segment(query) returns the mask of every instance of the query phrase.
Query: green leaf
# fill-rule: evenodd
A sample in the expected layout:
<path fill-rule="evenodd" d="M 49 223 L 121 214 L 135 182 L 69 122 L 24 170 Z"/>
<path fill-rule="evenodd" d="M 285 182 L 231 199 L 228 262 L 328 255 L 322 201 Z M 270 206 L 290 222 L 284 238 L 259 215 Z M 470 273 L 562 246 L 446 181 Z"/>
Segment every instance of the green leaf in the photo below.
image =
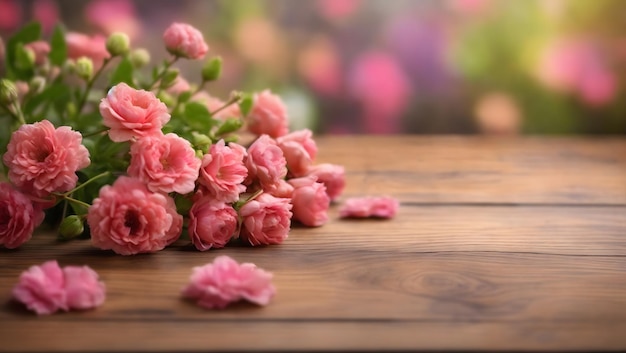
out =
<path fill-rule="evenodd" d="M 253 101 L 252 97 L 248 94 L 244 94 L 242 99 L 239 103 L 240 110 L 242 114 L 243 117 L 246 117 L 250 111 L 253 105 Z"/>
<path fill-rule="evenodd" d="M 215 119 L 213 119 L 210 113 L 205 105 L 197 102 L 190 102 L 185 105 L 185 109 L 183 115 L 186 122 L 194 129 L 201 132 L 208 133 L 217 122 Z"/>
<path fill-rule="evenodd" d="M 120 62 L 117 67 L 113 72 L 110 79 L 110 85 L 113 86 L 117 84 L 122 82 L 126 83 L 131 86 L 134 86 L 133 78 L 133 74 L 134 68 L 129 58 L 125 56 Z"/>
<path fill-rule="evenodd" d="M 67 58 L 67 44 L 65 38 L 65 30 L 61 25 L 57 25 L 54 29 L 51 39 L 51 50 L 48 57 L 52 65 L 60 66 L 64 64 L 64 63 Z"/>
<path fill-rule="evenodd" d="M 35 41 L 39 39 L 41 35 L 41 24 L 37 22 L 32 22 L 22 27 L 22 29 L 13 36 L 7 41 L 6 51 L 7 77 L 12 78 L 11 73 L 15 73 L 16 63 L 16 49 L 19 43 L 26 44 Z"/>
<path fill-rule="evenodd" d="M 183 91 L 178 97 L 178 101 L 181 103 L 186 103 L 191 98 L 192 94 L 192 92 L 190 91 Z"/>
<path fill-rule="evenodd" d="M 239 129 L 243 126 L 243 122 L 242 119 L 234 118 L 228 118 L 218 129 L 216 133 L 217 136 L 224 134 L 230 133 L 235 131 Z"/>

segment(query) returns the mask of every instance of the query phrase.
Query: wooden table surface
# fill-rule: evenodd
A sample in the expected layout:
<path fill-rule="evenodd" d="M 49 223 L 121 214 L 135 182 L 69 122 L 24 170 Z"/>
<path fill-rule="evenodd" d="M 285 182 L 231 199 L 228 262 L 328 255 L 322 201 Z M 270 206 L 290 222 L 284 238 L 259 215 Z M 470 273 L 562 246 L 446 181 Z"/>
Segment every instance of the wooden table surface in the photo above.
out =
<path fill-rule="evenodd" d="M 526 137 L 502 139 L 478 137 L 318 137 L 319 161 L 346 165 L 348 185 L 341 201 L 350 196 L 390 194 L 402 201 L 398 216 L 392 220 L 339 221 L 335 204 L 328 224 L 316 229 L 295 227 L 284 245 L 259 248 L 234 247 L 200 253 L 192 250 L 183 242 L 156 254 L 126 257 L 92 249 L 88 240 L 57 244 L 52 233 L 39 233 L 20 250 L 0 250 L 0 351 L 89 351 L 326 350 L 626 350 L 626 138 L 554 138 Z M 97 310 L 36 317 L 11 300 L 9 294 L 20 273 L 30 266 L 55 258 L 62 264 L 91 265 L 107 284 L 107 302 Z M 180 289 L 187 283 L 192 267 L 204 264 L 225 253 L 240 261 L 250 261 L 274 273 L 277 294 L 266 308 L 243 304 L 220 311 L 206 311 L 180 298 Z"/>

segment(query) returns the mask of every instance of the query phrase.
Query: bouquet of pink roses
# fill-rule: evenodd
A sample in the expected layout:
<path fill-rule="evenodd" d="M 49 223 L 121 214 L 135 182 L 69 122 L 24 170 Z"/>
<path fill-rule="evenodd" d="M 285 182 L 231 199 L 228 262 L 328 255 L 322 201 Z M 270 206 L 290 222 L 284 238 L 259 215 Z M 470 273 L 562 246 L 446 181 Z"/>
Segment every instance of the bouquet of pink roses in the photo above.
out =
<path fill-rule="evenodd" d="M 163 34 L 164 47 L 172 56 L 149 70 L 150 56 L 146 49 L 132 49 L 126 34 L 115 33 L 106 38 L 66 32 L 58 26 L 48 40 L 41 40 L 41 25 L 32 22 L 6 41 L 3 75 L 0 84 L 0 123 L 7 128 L 0 131 L 0 150 L 6 182 L 0 182 L 0 246 L 16 248 L 30 239 L 35 229 L 45 218 L 59 226 L 59 235 L 63 240 L 87 235 L 94 246 L 124 255 L 160 251 L 186 233 L 198 251 L 222 247 L 234 239 L 253 245 L 279 244 L 287 238 L 292 219 L 308 226 L 319 226 L 325 223 L 330 202 L 342 192 L 345 183 L 343 167 L 329 164 L 314 165 L 317 149 L 310 130 L 289 132 L 286 108 L 280 97 L 267 90 L 252 94 L 235 92 L 224 101 L 205 92 L 206 83 L 219 79 L 222 63 L 219 57 L 209 58 L 200 73 L 201 81 L 196 86 L 185 80 L 174 66 L 178 60 L 202 60 L 209 49 L 201 33 L 187 24 L 173 23 Z M 244 143 L 239 133 L 249 137 Z"/>

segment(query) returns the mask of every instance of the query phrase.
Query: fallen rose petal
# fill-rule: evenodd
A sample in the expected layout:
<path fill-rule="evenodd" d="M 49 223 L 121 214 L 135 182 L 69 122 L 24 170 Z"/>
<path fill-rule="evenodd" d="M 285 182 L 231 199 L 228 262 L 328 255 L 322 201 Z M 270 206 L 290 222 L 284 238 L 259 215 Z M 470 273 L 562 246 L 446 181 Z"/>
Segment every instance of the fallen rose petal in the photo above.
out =
<path fill-rule="evenodd" d="M 360 197 L 354 198 L 347 199 L 339 211 L 341 218 L 367 218 L 371 217 L 380 218 L 392 218 L 396 215 L 399 205 L 399 203 L 397 199 L 389 197 Z"/>

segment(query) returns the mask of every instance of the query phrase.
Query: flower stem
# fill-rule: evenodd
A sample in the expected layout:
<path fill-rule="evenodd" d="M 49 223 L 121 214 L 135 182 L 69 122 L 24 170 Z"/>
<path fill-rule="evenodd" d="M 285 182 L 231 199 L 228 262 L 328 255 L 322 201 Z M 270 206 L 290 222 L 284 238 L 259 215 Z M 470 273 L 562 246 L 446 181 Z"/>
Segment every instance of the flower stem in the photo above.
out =
<path fill-rule="evenodd" d="M 76 187 L 72 190 L 65 193 L 61 195 L 63 198 L 68 199 L 69 195 L 83 188 L 89 184 L 97 180 L 106 176 L 111 175 L 111 172 L 107 171 L 102 173 L 101 173 L 91 178 L 80 185 Z"/>
<path fill-rule="evenodd" d="M 85 138 L 93 136 L 100 134 L 109 130 L 109 128 L 105 128 L 103 129 L 86 134 L 83 135 L 83 138 Z"/>
<path fill-rule="evenodd" d="M 61 197 L 66 200 L 70 202 L 85 207 L 87 210 L 91 205 L 85 202 L 71 197 L 64 194 L 62 194 Z"/>
<path fill-rule="evenodd" d="M 234 104 L 239 103 L 241 100 L 241 96 L 240 94 L 236 94 L 232 96 L 224 105 L 212 112 L 210 112 L 211 116 L 213 116 L 219 112 Z"/>
<path fill-rule="evenodd" d="M 0 108 L 1 107 L 10 115 L 16 120 L 21 122 L 18 115 L 14 112 L 8 107 L 0 104 Z"/>
<path fill-rule="evenodd" d="M 101 67 L 97 70 L 93 76 L 87 83 L 84 93 L 80 98 L 74 118 L 79 116 L 86 103 L 88 96 L 96 81 L 105 68 L 113 58 L 105 58 Z"/>
<path fill-rule="evenodd" d="M 154 79 L 150 84 L 148 87 L 148 91 L 158 87 L 154 87 L 158 82 L 159 84 L 158 89 L 156 95 L 160 94 L 161 90 L 161 86 L 160 82 L 161 80 L 167 72 L 167 71 L 179 58 L 178 56 L 174 56 L 173 60 L 167 61 L 166 60 L 162 70 Z"/>

